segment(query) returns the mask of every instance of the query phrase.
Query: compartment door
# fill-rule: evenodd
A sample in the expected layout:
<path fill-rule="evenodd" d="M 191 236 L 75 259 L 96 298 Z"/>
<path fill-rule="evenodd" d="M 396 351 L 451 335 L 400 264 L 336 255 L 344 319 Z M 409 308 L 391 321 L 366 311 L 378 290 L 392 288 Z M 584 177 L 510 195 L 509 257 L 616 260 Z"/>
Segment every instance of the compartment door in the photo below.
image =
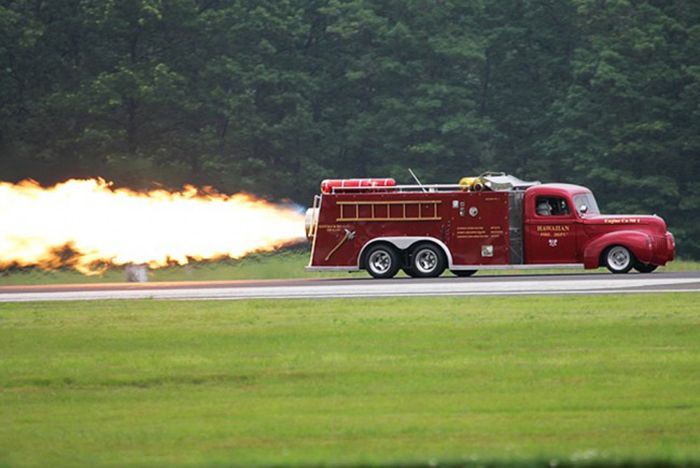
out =
<path fill-rule="evenodd" d="M 455 265 L 501 265 L 509 263 L 508 192 L 464 192 L 450 199 L 450 247 Z"/>

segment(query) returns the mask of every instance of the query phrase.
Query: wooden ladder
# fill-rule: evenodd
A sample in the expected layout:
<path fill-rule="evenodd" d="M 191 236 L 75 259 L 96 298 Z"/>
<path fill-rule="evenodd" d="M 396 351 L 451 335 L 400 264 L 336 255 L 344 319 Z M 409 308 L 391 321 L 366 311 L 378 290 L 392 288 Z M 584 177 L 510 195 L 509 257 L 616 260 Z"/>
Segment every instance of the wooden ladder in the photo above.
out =
<path fill-rule="evenodd" d="M 404 221 L 408 222 L 415 221 L 442 220 L 438 213 L 438 207 L 442 200 L 406 200 L 404 201 L 337 201 L 340 208 L 340 217 L 335 221 L 339 222 L 362 221 Z M 417 216 L 407 216 L 407 206 L 417 206 Z M 360 207 L 370 206 L 369 216 L 360 217 Z M 391 207 L 397 205 L 401 206 L 398 214 L 392 214 Z"/>

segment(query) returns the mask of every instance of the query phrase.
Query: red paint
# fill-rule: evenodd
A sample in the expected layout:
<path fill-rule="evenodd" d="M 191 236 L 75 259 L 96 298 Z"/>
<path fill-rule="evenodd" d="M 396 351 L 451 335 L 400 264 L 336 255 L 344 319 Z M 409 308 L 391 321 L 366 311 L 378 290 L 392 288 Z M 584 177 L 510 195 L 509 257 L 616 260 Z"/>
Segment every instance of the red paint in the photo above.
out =
<path fill-rule="evenodd" d="M 354 179 L 359 180 L 389 180 L 385 185 L 347 192 L 332 188 L 347 186 L 333 181 L 324 181 L 310 263 L 309 267 L 346 267 L 353 270 L 361 265 L 361 253 L 374 239 L 387 237 L 404 239 L 416 237 L 427 238 L 444 248 L 451 259 L 450 267 L 512 265 L 518 256 L 511 254 L 511 229 L 509 215 L 510 191 L 495 191 L 469 192 L 460 190 L 427 192 L 399 190 L 392 179 Z M 634 215 L 603 215 L 593 212 L 595 207 L 589 207 L 589 212 L 581 215 L 576 208 L 591 194 L 587 188 L 569 184 L 541 184 L 525 189 L 521 208 L 522 224 L 522 264 L 582 264 L 587 268 L 598 268 L 601 264 L 601 255 L 611 246 L 620 245 L 626 247 L 638 261 L 648 265 L 663 265 L 674 258 L 675 244 L 662 219 L 656 216 Z M 544 199 L 560 211 L 547 216 L 537 214 L 537 207 Z M 409 261 L 411 246 L 401 246 L 398 250 L 403 261 Z"/>
<path fill-rule="evenodd" d="M 321 192 L 325 194 L 331 193 L 334 188 L 347 188 L 352 189 L 364 187 L 391 187 L 396 185 L 395 180 L 390 178 L 379 179 L 377 178 L 367 178 L 363 179 L 326 179 L 321 182 Z"/>

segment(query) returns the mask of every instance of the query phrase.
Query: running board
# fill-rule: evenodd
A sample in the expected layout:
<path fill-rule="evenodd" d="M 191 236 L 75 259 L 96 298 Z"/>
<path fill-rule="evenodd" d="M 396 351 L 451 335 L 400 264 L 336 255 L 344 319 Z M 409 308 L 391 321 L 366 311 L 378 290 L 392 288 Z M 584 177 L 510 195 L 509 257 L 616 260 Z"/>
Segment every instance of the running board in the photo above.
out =
<path fill-rule="evenodd" d="M 523 270 L 530 269 L 565 269 L 584 268 L 584 263 L 561 263 L 559 264 L 514 264 L 492 265 L 452 265 L 448 269 L 458 271 L 463 270 L 492 270 L 515 269 L 519 269 Z"/>
<path fill-rule="evenodd" d="M 539 269 L 569 269 L 584 268 L 584 263 L 569 263 L 565 264 L 514 264 L 492 265 L 451 265 L 448 269 L 457 271 L 466 270 L 503 270 L 514 269 L 518 270 Z M 340 271 L 353 272 L 361 270 L 356 266 L 306 266 L 304 270 L 312 272 L 316 271 L 320 272 L 327 271 Z"/>

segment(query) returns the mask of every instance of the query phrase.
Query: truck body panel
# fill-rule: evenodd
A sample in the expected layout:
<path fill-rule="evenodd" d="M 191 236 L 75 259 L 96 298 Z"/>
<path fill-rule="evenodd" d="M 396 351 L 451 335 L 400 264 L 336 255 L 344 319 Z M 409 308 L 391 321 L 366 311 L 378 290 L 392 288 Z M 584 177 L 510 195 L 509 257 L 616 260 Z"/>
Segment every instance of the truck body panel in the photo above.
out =
<path fill-rule="evenodd" d="M 424 193 L 396 193 L 328 194 L 321 197 L 317 229 L 318 238 L 312 252 L 311 266 L 346 266 L 350 267 L 359 266 L 359 252 L 365 244 L 376 238 L 399 237 L 422 239 L 428 238 L 440 240 L 449 247 L 454 264 L 508 264 L 509 257 L 508 193 L 494 192 L 484 196 L 480 193 L 462 192 L 424 194 Z M 482 256 L 481 245 L 492 246 L 486 257 Z M 353 239 L 347 239 L 348 232 L 354 233 Z"/>

